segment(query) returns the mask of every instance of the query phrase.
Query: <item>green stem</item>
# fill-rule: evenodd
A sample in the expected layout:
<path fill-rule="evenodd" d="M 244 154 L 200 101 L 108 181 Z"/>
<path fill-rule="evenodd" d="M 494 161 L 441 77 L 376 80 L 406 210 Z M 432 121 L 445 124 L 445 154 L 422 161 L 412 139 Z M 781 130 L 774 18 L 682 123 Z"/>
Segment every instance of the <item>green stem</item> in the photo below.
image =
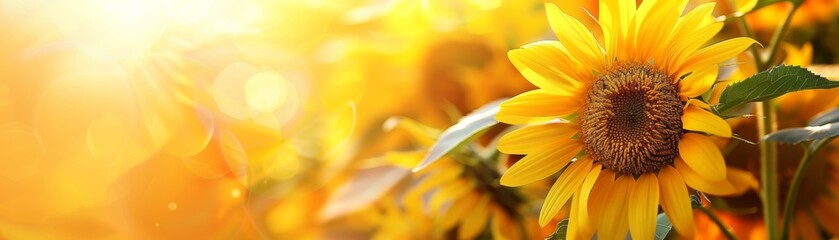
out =
<path fill-rule="evenodd" d="M 749 38 L 757 40 L 754 33 L 748 25 L 747 21 L 744 16 L 736 16 L 735 18 L 740 30 L 741 34 Z M 762 60 L 761 56 L 759 52 L 758 46 L 753 44 L 749 49 L 754 58 L 754 63 L 757 70 L 761 69 L 762 65 Z M 736 6 L 735 0 L 729 0 L 729 4 L 733 10 Z"/>
<path fill-rule="evenodd" d="M 779 239 L 778 219 L 779 215 L 778 202 L 777 165 L 777 146 L 774 142 L 760 141 L 761 163 L 760 169 L 762 186 L 760 194 L 763 204 L 763 216 L 766 223 L 767 237 L 772 240 Z M 790 12 L 786 15 L 783 23 L 774 33 L 768 47 L 769 51 L 768 59 L 762 62 L 760 56 L 755 56 L 755 61 L 759 63 L 758 72 L 766 70 L 773 66 L 778 56 L 778 49 L 781 41 L 788 29 L 793 14 L 797 9 L 799 5 L 794 5 Z M 758 119 L 758 135 L 759 139 L 764 139 L 764 136 L 777 130 L 777 116 L 774 110 L 776 101 L 771 99 L 766 101 L 759 103 L 757 116 L 764 116 Z"/>
<path fill-rule="evenodd" d="M 791 182 L 790 189 L 786 197 L 783 215 L 783 224 L 782 239 L 788 239 L 789 237 L 790 222 L 793 211 L 794 205 L 797 198 L 798 189 L 804 173 L 810 161 L 812 154 L 809 149 L 806 145 L 804 154 L 805 154 L 799 164 Z"/>
<path fill-rule="evenodd" d="M 722 233 L 730 240 L 734 240 L 737 238 L 736 237 L 726 226 L 710 209 L 701 206 L 696 208 L 698 209 L 708 216 L 719 228 Z"/>
<path fill-rule="evenodd" d="M 779 26 L 774 33 L 768 47 L 769 49 L 769 58 L 764 62 L 760 62 L 760 71 L 768 69 L 773 66 L 778 57 L 777 51 L 779 48 L 780 43 L 783 37 L 786 33 L 789 27 L 790 22 L 792 18 L 793 13 L 798 9 L 798 5 L 794 5 L 793 7 L 786 16 L 782 25 Z"/>
<path fill-rule="evenodd" d="M 766 226 L 768 239 L 778 239 L 778 189 L 776 173 L 777 173 L 777 164 L 776 143 L 768 141 L 760 141 L 759 145 L 761 153 L 760 157 L 761 161 L 760 169 L 762 186 L 761 189 L 761 198 L 763 202 L 763 216 L 766 222 Z M 772 99 L 764 102 L 759 103 L 758 111 L 758 115 L 764 117 L 758 118 L 758 133 L 759 139 L 764 139 L 764 136 L 777 130 L 776 121 L 777 117 L 774 108 L 775 103 Z"/>

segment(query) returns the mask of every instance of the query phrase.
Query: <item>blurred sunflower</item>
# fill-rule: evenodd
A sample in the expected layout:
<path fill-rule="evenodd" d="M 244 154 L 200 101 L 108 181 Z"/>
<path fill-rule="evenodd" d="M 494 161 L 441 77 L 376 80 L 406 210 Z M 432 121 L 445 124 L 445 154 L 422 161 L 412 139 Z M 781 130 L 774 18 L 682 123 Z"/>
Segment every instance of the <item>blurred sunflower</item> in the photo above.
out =
<path fill-rule="evenodd" d="M 798 28 L 811 27 L 820 24 L 828 23 L 834 18 L 836 10 L 835 1 L 831 0 L 809 0 L 803 2 L 793 15 L 790 23 L 792 28 Z M 756 32 L 768 34 L 775 30 L 784 20 L 778 16 L 783 16 L 787 14 L 792 7 L 792 3 L 784 3 L 778 2 L 755 11 L 747 16 L 751 26 Z"/>
<path fill-rule="evenodd" d="M 814 155 L 801 183 L 792 218 L 791 235 L 792 239 L 819 239 L 825 236 L 835 237 L 839 236 L 839 227 L 831 223 L 839 219 L 839 203 L 835 197 L 839 192 L 839 141 L 832 141 L 823 147 L 818 153 Z M 778 116 L 786 116 L 778 119 L 778 129 L 807 126 L 809 121 L 819 113 L 839 107 L 839 99 L 835 98 L 839 90 L 811 90 L 787 94 L 779 98 Z M 728 224 L 732 226 L 736 235 L 740 238 L 749 239 L 762 239 L 765 227 L 760 210 L 745 214 L 722 210 L 718 210 L 717 214 Z M 778 169 L 780 194 L 788 192 L 789 184 L 804 153 L 799 146 L 779 144 Z M 755 174 L 759 173 L 758 157 L 759 150 L 757 146 L 732 142 L 729 165 L 746 169 Z M 812 46 L 808 44 L 798 47 L 787 44 L 782 46 L 786 55 L 785 64 L 805 66 L 810 65 L 813 53 Z M 758 194 L 750 193 L 734 198 L 722 198 L 728 207 L 735 209 L 760 209 L 761 203 Z M 757 139 L 755 118 L 730 119 L 735 133 L 744 138 Z M 709 231 L 697 231 L 696 237 L 700 239 L 722 237 L 721 233 L 715 230 Z M 717 228 L 707 218 L 701 217 L 697 219 L 697 226 L 708 226 L 709 230 Z M 744 75 L 754 74 L 754 69 L 749 67 L 739 67 L 737 73 Z M 782 203 L 786 197 L 782 194 L 779 199 Z M 752 66 L 752 64 L 746 63 L 742 66 Z"/>
<path fill-rule="evenodd" d="M 403 203 L 409 208 L 423 208 L 424 199 L 428 198 L 427 209 L 436 216 L 438 233 L 445 234 L 457 227 L 456 232 L 457 239 L 473 239 L 479 236 L 489 224 L 492 235 L 500 239 L 522 239 L 521 234 L 518 227 L 510 227 L 525 223 L 520 221 L 527 221 L 517 212 L 523 212 L 525 204 L 524 200 L 516 190 L 498 185 L 496 181 L 497 177 L 497 172 L 486 165 L 481 164 L 477 158 L 462 157 L 456 159 L 448 158 L 440 160 L 417 174 L 418 183 L 408 191 L 403 199 Z M 419 160 L 425 155 L 425 151 L 397 156 Z M 470 163 L 460 162 L 464 160 Z M 530 222 L 535 224 L 534 220 Z"/>
<path fill-rule="evenodd" d="M 417 172 L 413 177 L 415 183 L 400 197 L 405 209 L 422 209 L 434 219 L 434 237 L 453 237 L 459 239 L 474 239 L 484 233 L 487 228 L 495 239 L 522 239 L 544 237 L 551 232 L 541 232 L 536 226 L 536 220 L 523 213 L 533 208 L 528 200 L 528 193 L 539 189 L 516 189 L 498 185 L 499 172 L 473 149 L 462 148 Z M 427 153 L 426 149 L 409 152 L 392 152 L 386 155 L 387 161 L 410 169 L 419 164 Z M 412 135 L 423 145 L 430 147 L 437 135 L 432 129 L 411 121 L 401 121 L 400 125 L 410 130 Z"/>
<path fill-rule="evenodd" d="M 562 172 L 546 197 L 539 219 L 540 225 L 545 226 L 570 199 L 571 207 L 568 237 L 574 239 L 589 239 L 598 228 L 598 238 L 611 239 L 624 238 L 627 227 L 634 239 L 649 239 L 653 237 L 659 202 L 678 232 L 684 236 L 693 236 L 693 219 L 687 187 L 717 195 L 735 194 L 758 184 L 748 172 L 727 168 L 722 155 L 707 134 L 731 138 L 731 129 L 725 121 L 708 111 L 708 105 L 695 97 L 710 90 L 717 77 L 719 64 L 734 57 L 756 41 L 748 38 L 736 38 L 702 48 L 724 25 L 711 16 L 715 3 L 704 4 L 680 17 L 687 1 L 644 1 L 636 8 L 635 1 L 600 1 L 599 22 L 604 35 L 601 42 L 579 21 L 550 3 L 546 7 L 549 22 L 559 41 L 540 41 L 509 52 L 509 58 L 522 75 L 539 88 L 519 95 L 503 103 L 496 117 L 499 121 L 512 124 L 543 123 L 521 128 L 504 135 L 499 141 L 498 149 L 508 154 L 528 154 L 504 173 L 500 183 L 507 186 L 521 186 Z M 555 121 L 561 117 L 567 120 Z"/>

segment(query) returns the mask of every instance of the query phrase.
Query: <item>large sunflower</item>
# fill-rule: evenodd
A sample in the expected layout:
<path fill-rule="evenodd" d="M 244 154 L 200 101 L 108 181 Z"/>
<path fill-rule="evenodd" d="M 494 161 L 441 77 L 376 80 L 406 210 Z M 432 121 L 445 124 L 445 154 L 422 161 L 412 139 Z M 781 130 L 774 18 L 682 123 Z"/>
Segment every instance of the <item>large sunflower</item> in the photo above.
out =
<path fill-rule="evenodd" d="M 645 1 L 636 8 L 634 0 L 600 1 L 599 20 L 603 36 L 600 40 L 579 21 L 550 3 L 546 7 L 549 22 L 559 41 L 536 42 L 508 52 L 509 58 L 523 76 L 539 88 L 519 95 L 503 103 L 496 117 L 499 121 L 512 124 L 540 124 L 525 126 L 502 136 L 497 147 L 504 153 L 528 155 L 511 167 L 501 178 L 501 184 L 509 186 L 521 186 L 562 172 L 546 197 L 539 220 L 545 226 L 569 200 L 571 205 L 568 235 L 570 239 L 589 238 L 599 229 L 598 236 L 604 239 L 622 239 L 628 229 L 634 239 L 653 239 L 659 202 L 677 231 L 684 236 L 693 236 L 692 212 L 686 185 L 710 194 L 731 194 L 755 185 L 754 178 L 743 170 L 727 169 L 721 153 L 707 135 L 731 137 L 731 129 L 725 121 L 710 112 L 708 105 L 697 97 L 711 88 L 717 77 L 719 64 L 734 57 L 756 41 L 748 38 L 736 38 L 702 48 L 723 26 L 710 15 L 715 3 L 704 4 L 681 16 L 687 1 Z"/>

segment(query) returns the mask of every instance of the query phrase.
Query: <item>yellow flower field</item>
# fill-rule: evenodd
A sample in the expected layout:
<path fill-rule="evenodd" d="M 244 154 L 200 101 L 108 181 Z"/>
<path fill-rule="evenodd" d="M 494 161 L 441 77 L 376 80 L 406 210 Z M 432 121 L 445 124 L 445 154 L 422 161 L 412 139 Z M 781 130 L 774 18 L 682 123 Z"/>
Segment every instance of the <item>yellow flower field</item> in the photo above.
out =
<path fill-rule="evenodd" d="M 839 236 L 839 105 L 839 1 L 821 0 L 287 0 L 36 0 L 0 2 L 0 193 L 0 239 L 830 239 Z"/>

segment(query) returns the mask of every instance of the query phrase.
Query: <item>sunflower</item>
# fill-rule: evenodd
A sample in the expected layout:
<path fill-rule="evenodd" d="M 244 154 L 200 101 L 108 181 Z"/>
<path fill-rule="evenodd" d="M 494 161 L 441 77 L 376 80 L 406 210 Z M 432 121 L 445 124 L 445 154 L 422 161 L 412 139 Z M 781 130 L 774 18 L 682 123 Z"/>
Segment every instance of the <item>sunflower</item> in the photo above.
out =
<path fill-rule="evenodd" d="M 499 140 L 498 149 L 503 153 L 527 155 L 502 174 L 501 185 L 519 186 L 543 179 L 561 171 L 545 200 L 539 218 L 540 225 L 544 226 L 570 201 L 568 237 L 572 239 L 589 239 L 599 228 L 598 237 L 605 239 L 623 238 L 628 228 L 634 239 L 653 239 L 659 203 L 676 230 L 683 236 L 692 236 L 694 229 L 688 187 L 711 194 L 734 194 L 755 186 L 757 181 L 747 172 L 726 167 L 723 157 L 708 135 L 731 137 L 731 129 L 725 121 L 709 111 L 709 106 L 697 97 L 710 90 L 717 76 L 719 64 L 736 56 L 756 41 L 748 38 L 735 38 L 702 48 L 724 26 L 711 16 L 715 3 L 703 4 L 681 16 L 687 1 L 644 1 L 637 8 L 633 0 L 600 1 L 598 20 L 604 35 L 599 39 L 579 21 L 551 4 L 546 5 L 548 20 L 559 41 L 540 41 L 509 51 L 508 56 L 516 68 L 538 89 L 523 93 L 504 102 L 495 118 L 502 122 L 519 125 L 530 124 L 505 135 Z"/>
<path fill-rule="evenodd" d="M 839 226 L 831 224 L 839 219 L 839 203 L 835 197 L 839 195 L 839 139 L 829 142 L 811 158 L 810 166 L 806 170 L 800 186 L 796 203 L 794 207 L 791 225 L 791 239 L 820 239 L 824 236 L 839 237 Z M 778 115 L 786 117 L 777 119 L 779 129 L 806 126 L 811 119 L 820 113 L 839 107 L 839 100 L 835 96 L 839 93 L 838 89 L 830 90 L 810 90 L 787 94 L 778 98 Z M 766 238 L 759 235 L 765 227 L 760 211 L 748 214 L 738 214 L 718 209 L 717 215 L 735 229 L 734 233 L 740 238 Z M 781 144 L 778 153 L 778 173 L 781 193 L 786 193 L 803 153 L 799 146 Z M 729 156 L 729 165 L 744 168 L 754 173 L 759 173 L 759 166 L 753 163 L 758 162 L 759 150 L 755 145 L 729 143 L 734 146 Z M 782 45 L 786 55 L 784 63 L 790 65 L 809 66 L 813 55 L 812 45 L 808 43 L 798 48 L 788 44 Z M 760 198 L 755 194 L 746 194 L 735 198 L 724 198 L 727 205 L 736 209 L 758 209 L 761 205 Z M 755 118 L 731 120 L 735 132 L 743 138 L 757 139 Z M 718 231 L 697 231 L 696 239 L 702 239 L 721 237 Z M 746 75 L 754 74 L 754 69 L 741 67 L 737 69 L 738 74 Z M 709 219 L 697 218 L 697 226 L 709 225 Z M 778 200 L 782 203 L 786 196 L 782 194 Z M 713 224 L 708 228 L 717 228 Z M 743 66 L 752 66 L 747 63 Z"/>
<path fill-rule="evenodd" d="M 452 153 L 414 174 L 412 186 L 400 197 L 402 206 L 409 212 L 424 211 L 433 222 L 433 232 L 435 238 L 453 237 L 447 234 L 453 234 L 458 239 L 475 239 L 483 233 L 488 232 L 498 239 L 522 239 L 523 233 L 528 238 L 544 237 L 549 233 L 541 232 L 536 225 L 536 220 L 526 214 L 519 214 L 533 208 L 529 199 L 528 189 L 517 189 L 498 185 L 499 172 L 472 148 L 458 148 Z M 420 123 L 405 119 L 399 121 L 397 126 L 408 131 L 411 136 L 426 149 L 433 144 L 439 132 Z M 407 152 L 390 152 L 384 156 L 392 164 L 408 168 L 418 165 L 427 153 L 427 149 Z"/>
<path fill-rule="evenodd" d="M 492 235 L 499 239 L 521 239 L 523 234 L 519 229 L 518 225 L 525 227 L 527 236 L 538 237 L 535 219 L 526 217 L 518 213 L 527 210 L 527 202 L 519 192 L 512 188 L 497 185 L 497 175 L 495 170 L 473 158 L 461 156 L 444 158 L 419 172 L 415 177 L 417 181 L 413 188 L 407 191 L 403 199 L 406 208 L 421 208 L 425 206 L 429 213 L 435 220 L 436 234 L 445 234 L 453 230 L 458 239 L 474 239 L 487 229 Z M 415 152 L 415 154 L 402 155 L 401 157 L 420 159 L 424 156 L 426 152 Z M 470 162 L 465 165 L 464 161 Z M 446 235 L 436 235 L 441 237 Z"/>

